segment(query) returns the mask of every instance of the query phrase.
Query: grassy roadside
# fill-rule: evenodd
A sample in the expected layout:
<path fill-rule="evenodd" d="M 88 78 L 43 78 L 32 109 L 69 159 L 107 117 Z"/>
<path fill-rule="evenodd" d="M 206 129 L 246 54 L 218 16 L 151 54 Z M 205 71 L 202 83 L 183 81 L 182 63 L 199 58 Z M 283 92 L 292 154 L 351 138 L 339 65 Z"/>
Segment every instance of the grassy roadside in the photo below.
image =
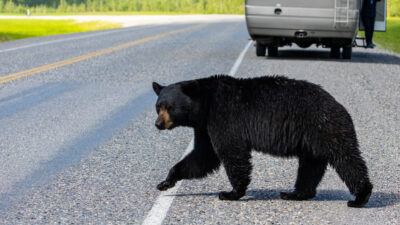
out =
<path fill-rule="evenodd" d="M 393 17 L 391 18 L 387 18 L 387 27 L 386 32 L 374 32 L 373 37 L 373 42 L 377 43 L 380 47 L 398 53 L 400 53 L 400 18 Z M 359 31 L 358 34 L 359 36 L 364 37 L 364 31 Z"/>
<path fill-rule="evenodd" d="M 112 23 L 100 21 L 82 22 L 78 23 L 73 20 L 50 20 L 28 19 L 0 19 L 0 42 L 4 41 L 8 41 L 16 39 L 48 35 L 71 33 L 78 32 L 99 30 L 106 29 L 117 28 L 121 27 L 121 24 Z"/>
<path fill-rule="evenodd" d="M 127 15 L 196 15 L 205 14 L 203 13 L 193 13 L 177 12 L 173 12 L 143 11 L 139 11 L 137 12 L 82 12 L 72 13 L 64 12 L 66 13 L 60 12 L 62 13 L 33 13 L 30 15 L 35 16 L 60 16 L 87 15 L 94 15 L 98 16 L 105 15 L 116 15 L 114 16 L 122 15 L 120 16 Z M 24 16 L 27 14 L 23 13 L 0 13 L 0 16 Z"/>
<path fill-rule="evenodd" d="M 374 32 L 374 36 L 373 38 L 374 42 L 378 43 L 379 45 L 385 49 L 387 49 L 395 52 L 400 53 L 400 18 L 388 18 L 387 21 L 387 31 L 385 32 Z"/>

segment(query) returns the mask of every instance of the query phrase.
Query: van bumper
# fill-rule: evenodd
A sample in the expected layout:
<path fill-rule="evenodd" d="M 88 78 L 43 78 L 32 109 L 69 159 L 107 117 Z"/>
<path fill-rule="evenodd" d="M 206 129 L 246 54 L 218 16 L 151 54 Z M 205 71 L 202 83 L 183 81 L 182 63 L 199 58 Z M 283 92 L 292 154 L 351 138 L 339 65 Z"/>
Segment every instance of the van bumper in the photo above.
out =
<path fill-rule="evenodd" d="M 358 25 L 358 20 L 352 19 L 354 20 L 349 19 L 347 23 L 340 23 L 334 24 L 333 18 L 324 18 L 284 17 L 270 16 L 247 15 L 246 18 L 248 30 L 251 36 L 268 36 L 291 37 L 296 37 L 296 32 L 303 31 L 307 33 L 306 37 L 311 38 L 353 38 Z"/>

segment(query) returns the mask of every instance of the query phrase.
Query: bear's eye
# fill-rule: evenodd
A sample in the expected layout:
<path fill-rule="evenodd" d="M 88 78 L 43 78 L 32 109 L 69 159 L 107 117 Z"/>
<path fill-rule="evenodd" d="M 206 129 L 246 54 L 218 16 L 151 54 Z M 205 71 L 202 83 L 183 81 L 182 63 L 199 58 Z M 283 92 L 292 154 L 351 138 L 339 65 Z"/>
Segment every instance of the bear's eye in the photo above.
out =
<path fill-rule="evenodd" d="M 165 107 L 166 110 L 170 110 L 172 107 L 172 105 L 168 104 L 166 104 Z"/>

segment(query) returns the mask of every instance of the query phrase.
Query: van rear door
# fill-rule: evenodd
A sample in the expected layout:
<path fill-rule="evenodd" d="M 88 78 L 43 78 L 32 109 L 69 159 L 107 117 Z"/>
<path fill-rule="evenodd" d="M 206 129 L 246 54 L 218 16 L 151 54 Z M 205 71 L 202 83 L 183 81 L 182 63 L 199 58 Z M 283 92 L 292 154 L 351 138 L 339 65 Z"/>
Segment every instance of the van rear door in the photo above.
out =
<path fill-rule="evenodd" d="M 257 28 L 280 29 L 296 29 L 324 31 L 325 30 L 331 31 L 336 30 L 346 30 L 350 28 L 356 28 L 359 10 L 359 0 L 321 0 L 317 1 L 313 0 L 246 0 L 246 13 L 250 27 Z"/>

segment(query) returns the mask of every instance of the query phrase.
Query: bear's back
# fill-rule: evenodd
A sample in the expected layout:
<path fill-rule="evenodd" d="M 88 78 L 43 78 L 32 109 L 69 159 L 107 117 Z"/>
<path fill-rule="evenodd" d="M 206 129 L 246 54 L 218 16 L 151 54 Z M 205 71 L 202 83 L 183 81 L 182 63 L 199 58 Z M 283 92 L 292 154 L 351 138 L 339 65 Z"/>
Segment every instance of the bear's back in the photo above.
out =
<path fill-rule="evenodd" d="M 236 79 L 228 77 L 220 77 L 213 98 L 212 108 L 210 114 L 211 127 L 230 133 L 235 137 L 235 142 L 240 135 L 242 141 L 248 143 L 255 149 L 277 155 L 290 155 L 297 154 L 296 150 L 291 148 L 298 146 L 302 141 L 314 139 L 317 136 L 324 135 L 327 130 L 328 123 L 341 124 L 352 123 L 350 116 L 344 108 L 328 93 L 319 86 L 306 81 L 290 79 L 279 76 L 269 76 L 256 78 Z"/>
<path fill-rule="evenodd" d="M 332 96 L 321 88 L 320 86 L 306 81 L 291 79 L 281 76 L 268 76 L 253 78 L 236 79 L 228 76 L 217 76 L 217 86 L 214 97 L 216 104 L 228 104 L 223 107 L 231 107 L 240 108 L 243 106 L 250 107 L 255 109 L 260 108 L 261 105 L 268 106 L 280 105 L 281 106 L 285 105 L 290 108 L 297 106 L 312 105 L 319 102 L 323 104 L 327 102 L 336 102 Z"/>

